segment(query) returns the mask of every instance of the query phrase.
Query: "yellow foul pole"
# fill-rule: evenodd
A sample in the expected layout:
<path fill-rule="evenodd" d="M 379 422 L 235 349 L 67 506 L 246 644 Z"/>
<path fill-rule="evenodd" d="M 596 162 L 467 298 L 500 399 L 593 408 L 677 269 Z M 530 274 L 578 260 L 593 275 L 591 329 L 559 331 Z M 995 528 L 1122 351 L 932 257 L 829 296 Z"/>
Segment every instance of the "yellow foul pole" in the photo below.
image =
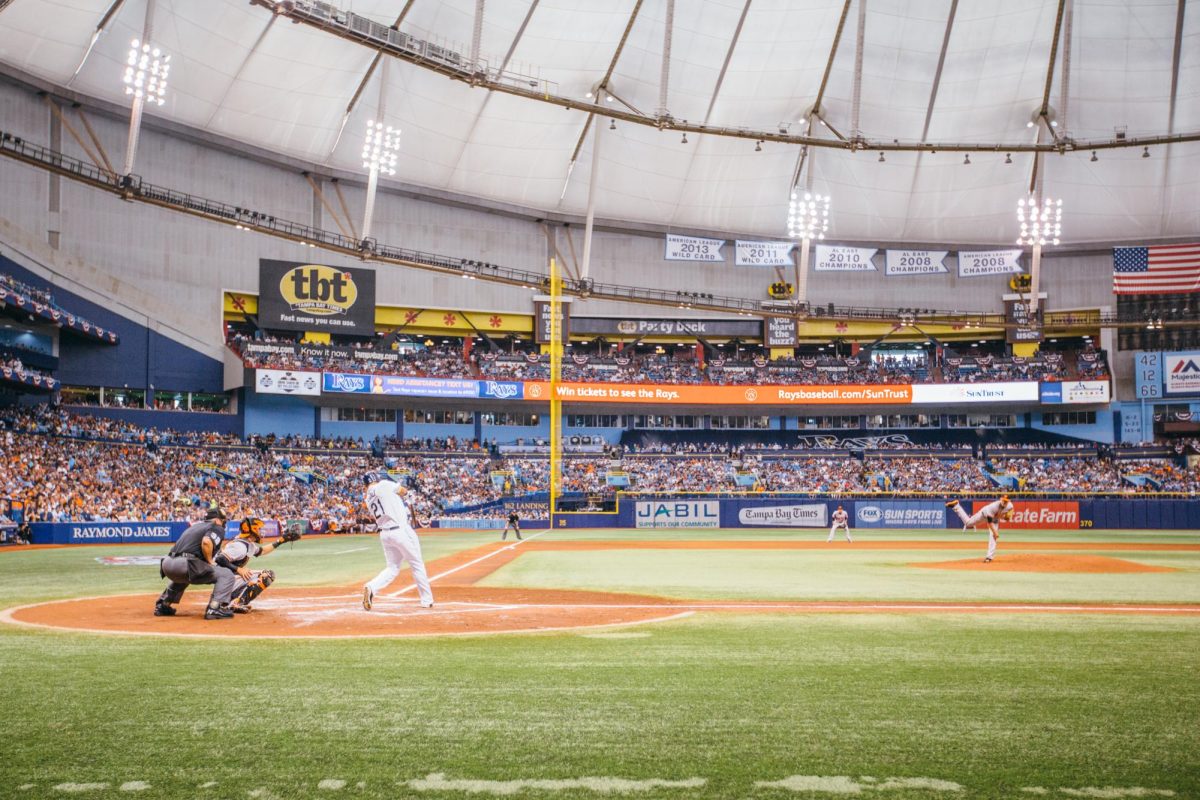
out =
<path fill-rule="evenodd" d="M 555 259 L 551 258 L 549 267 L 550 285 L 550 439 L 549 528 L 554 529 L 554 518 L 561 486 L 562 440 L 561 411 L 561 402 L 558 395 L 558 386 L 561 380 L 561 365 L 563 354 L 561 292 L 561 280 Z"/>

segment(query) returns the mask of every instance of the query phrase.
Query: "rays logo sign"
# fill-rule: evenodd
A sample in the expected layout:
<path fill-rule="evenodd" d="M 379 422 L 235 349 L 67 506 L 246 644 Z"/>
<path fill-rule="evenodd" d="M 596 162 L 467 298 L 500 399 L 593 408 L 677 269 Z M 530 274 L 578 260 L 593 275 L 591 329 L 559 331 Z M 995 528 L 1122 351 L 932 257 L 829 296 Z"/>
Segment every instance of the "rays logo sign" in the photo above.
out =
<path fill-rule="evenodd" d="M 1165 395 L 1200 394 L 1200 352 L 1184 352 L 1180 353 L 1163 353 L 1165 385 Z"/>
<path fill-rule="evenodd" d="M 262 327 L 290 330 L 325 331 L 356 335 L 372 335 L 374 331 L 375 274 L 372 270 L 337 267 L 327 265 L 262 259 L 260 263 L 259 284 L 259 316 Z"/>

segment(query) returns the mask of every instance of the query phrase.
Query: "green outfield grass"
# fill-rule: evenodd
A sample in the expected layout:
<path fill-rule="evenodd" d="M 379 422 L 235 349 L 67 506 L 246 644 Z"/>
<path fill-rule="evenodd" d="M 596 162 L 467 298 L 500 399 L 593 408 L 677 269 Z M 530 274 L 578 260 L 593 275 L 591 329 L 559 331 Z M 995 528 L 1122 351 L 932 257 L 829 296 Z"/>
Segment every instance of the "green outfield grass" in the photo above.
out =
<path fill-rule="evenodd" d="M 395 640 L 182 640 L 33 631 L 0 623 L 0 797 L 358 798 L 491 797 L 763 798 L 1032 798 L 1200 796 L 1200 617 L 972 614 L 721 614 L 621 629 L 505 636 Z M 487 577 L 485 585 L 605 589 L 702 598 L 1047 599 L 1200 602 L 1200 553 L 1104 552 L 1113 557 L 1180 568 L 1175 574 L 1042 575 L 914 569 L 909 562 L 977 556 L 964 550 L 852 550 L 852 544 L 833 551 L 600 550 L 528 552 Z M 54 598 L 160 590 L 154 567 L 100 565 L 97 555 L 154 555 L 155 547 L 127 546 L 0 552 L 0 607 Z M 268 558 L 284 585 L 351 585 L 373 575 L 383 561 L 371 536 L 307 540 Z M 571 532 L 544 533 L 541 539 L 823 539 L 823 532 L 737 531 Z M 1087 547 L 1115 541 L 1200 543 L 1200 534 L 1011 533 L 1000 553 L 1019 551 L 1021 541 L 1067 540 Z M 422 540 L 429 561 L 489 542 L 492 534 L 450 533 Z M 961 533 L 858 531 L 862 539 L 963 539 Z M 586 778 L 680 782 L 673 785 L 580 783 Z"/>

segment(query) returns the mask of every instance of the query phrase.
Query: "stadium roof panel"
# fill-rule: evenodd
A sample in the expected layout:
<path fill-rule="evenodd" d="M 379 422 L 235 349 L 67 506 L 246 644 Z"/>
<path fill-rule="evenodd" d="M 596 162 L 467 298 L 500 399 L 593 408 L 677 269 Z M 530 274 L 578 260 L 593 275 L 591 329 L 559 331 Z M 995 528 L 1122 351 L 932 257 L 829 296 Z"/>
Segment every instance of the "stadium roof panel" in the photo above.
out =
<path fill-rule="evenodd" d="M 173 56 L 169 97 L 151 114 L 335 169 L 358 170 L 365 124 L 379 114 L 380 69 L 375 70 L 341 130 L 344 113 L 375 57 L 370 48 L 238 0 L 158 1 L 153 40 Z M 959 1 L 949 26 L 950 0 L 869 0 L 865 22 L 859 127 L 864 137 L 884 141 L 1031 142 L 1030 116 L 1041 104 L 1058 6 L 1057 0 Z M 385 121 L 404 130 L 396 180 L 548 211 L 581 214 L 586 206 L 594 140 L 584 136 L 574 171 L 567 172 L 588 115 L 528 99 L 486 91 L 389 57 Z M 674 119 L 794 133 L 817 94 L 844 7 L 843 0 L 682 0 L 676 4 L 667 108 Z M 600 118 L 601 154 L 596 199 L 598 217 L 680 227 L 781 237 L 798 146 L 692 134 L 684 145 L 678 132 Z M 1129 138 L 1200 129 L 1200 12 L 1182 15 L 1173 120 L 1171 103 L 1179 6 L 1174 0 L 1121 3 L 1073 0 L 1069 42 L 1060 44 L 1050 100 L 1065 133 L 1077 139 L 1111 139 L 1121 127 Z M 1013 202 L 1027 191 L 1033 155 L 976 154 L 967 166 L 957 154 L 894 152 L 882 164 L 875 153 L 817 149 L 807 166 L 815 189 L 834 196 L 833 233 L 840 240 L 1006 243 L 1015 237 Z M 1184 236 L 1200 228 L 1200 143 L 1153 147 L 1149 160 L 1137 149 L 1045 156 L 1046 192 L 1066 200 L 1068 242 Z M 636 0 L 487 0 L 480 38 L 480 56 L 566 96 L 581 98 L 603 78 L 627 28 Z M 140 36 L 147 0 L 125 0 L 75 76 L 109 0 L 30 0 L 8 6 L 0 19 L 0 61 L 45 80 L 108 101 L 124 103 L 120 75 L 130 39 Z M 652 116 L 659 105 L 666 1 L 643 0 L 608 84 L 626 106 Z M 473 34 L 476 0 L 415 0 L 400 30 L 467 56 Z M 821 111 L 837 132 L 851 136 L 858 6 L 852 3 L 831 68 Z M 390 0 L 359 0 L 335 5 L 389 26 L 403 5 Z M 1063 58 L 1071 65 L 1064 98 Z"/>

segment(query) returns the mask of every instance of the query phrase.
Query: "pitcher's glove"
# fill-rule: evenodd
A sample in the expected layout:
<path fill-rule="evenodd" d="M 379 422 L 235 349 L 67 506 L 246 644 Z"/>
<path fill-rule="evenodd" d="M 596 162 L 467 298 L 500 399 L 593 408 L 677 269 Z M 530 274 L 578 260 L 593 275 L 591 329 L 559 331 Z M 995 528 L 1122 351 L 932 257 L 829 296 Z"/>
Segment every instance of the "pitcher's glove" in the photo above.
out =
<path fill-rule="evenodd" d="M 295 542 L 302 538 L 302 534 L 298 531 L 294 530 L 286 530 L 281 533 L 280 542 L 282 543 Z"/>

